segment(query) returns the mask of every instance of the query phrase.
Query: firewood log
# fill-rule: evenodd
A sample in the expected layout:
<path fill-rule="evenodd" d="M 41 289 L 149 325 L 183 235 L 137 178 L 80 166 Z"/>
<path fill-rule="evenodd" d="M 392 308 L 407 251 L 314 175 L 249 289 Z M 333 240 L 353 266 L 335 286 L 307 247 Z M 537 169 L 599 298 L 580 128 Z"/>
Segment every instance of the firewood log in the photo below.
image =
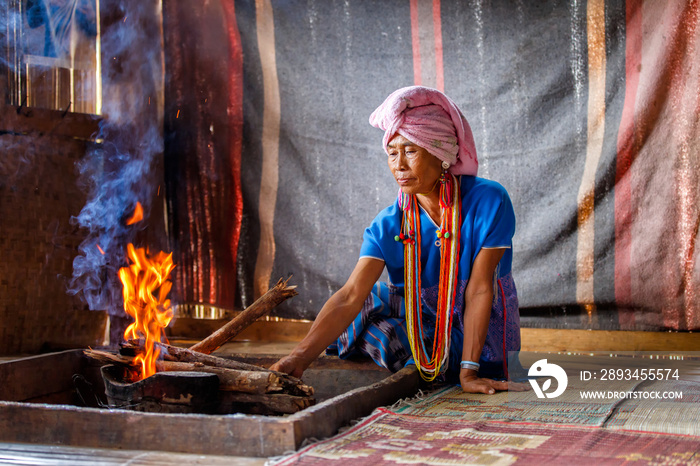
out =
<path fill-rule="evenodd" d="M 289 279 L 286 280 L 280 279 L 275 286 L 270 289 L 251 305 L 218 330 L 200 342 L 190 347 L 191 350 L 206 354 L 210 354 L 235 336 L 259 318 L 267 314 L 275 307 L 287 299 L 297 295 L 296 286 L 287 286 Z"/>
<path fill-rule="evenodd" d="M 197 371 L 213 373 L 219 377 L 219 408 L 222 413 L 244 412 L 258 414 L 291 414 L 314 404 L 313 388 L 302 384 L 301 381 L 285 374 L 267 370 L 248 371 L 212 365 L 207 365 L 202 362 L 185 363 L 176 361 L 161 360 L 156 363 L 157 371 Z M 135 356 L 118 354 L 105 351 L 86 349 L 83 353 L 88 357 L 104 364 L 114 364 L 133 367 Z M 216 360 L 233 361 L 207 356 Z"/>
<path fill-rule="evenodd" d="M 187 371 L 215 373 L 219 378 L 220 383 L 219 390 L 236 391 L 252 394 L 259 394 L 282 391 L 284 387 L 279 378 L 273 372 L 253 371 L 248 371 L 222 367 L 208 366 L 200 362 L 191 363 L 168 361 L 156 361 L 157 372 L 168 371 Z M 97 350 L 84 350 L 85 355 L 103 363 L 134 366 L 134 357 L 121 355 Z"/>
<path fill-rule="evenodd" d="M 206 365 L 252 371 L 258 371 L 271 372 L 263 367 L 226 358 L 200 353 L 187 348 L 182 348 L 163 343 L 155 343 L 161 350 L 164 359 L 173 361 L 186 362 L 200 362 Z"/>
<path fill-rule="evenodd" d="M 162 343 L 157 343 L 165 360 L 194 363 L 198 362 L 208 366 L 228 368 L 249 371 L 256 371 L 272 373 L 278 377 L 285 391 L 293 395 L 312 396 L 314 393 L 313 387 L 304 384 L 300 379 L 284 373 L 270 370 L 260 366 L 245 363 L 230 359 L 199 353 L 190 349 L 182 348 Z"/>
<path fill-rule="evenodd" d="M 122 365 L 131 366 L 135 365 L 133 356 L 127 356 L 99 350 L 87 349 L 82 352 L 88 357 L 104 364 L 115 364 Z"/>
<path fill-rule="evenodd" d="M 313 387 L 306 385 L 299 379 L 284 373 L 270 370 L 260 366 L 245 363 L 231 359 L 208 355 L 196 352 L 186 348 L 181 348 L 163 343 L 156 343 L 156 345 L 161 351 L 160 353 L 164 360 L 178 362 L 201 363 L 207 366 L 226 368 L 248 371 L 256 371 L 273 374 L 279 378 L 280 383 L 285 391 L 293 395 L 306 396 L 312 396 L 314 393 Z M 140 351 L 139 341 L 131 340 L 123 345 L 123 349 L 137 353 Z"/>
<path fill-rule="evenodd" d="M 289 394 L 269 394 L 257 395 L 235 392 L 220 392 L 220 412 L 243 412 L 251 414 L 293 414 L 314 404 L 314 399 L 310 397 L 287 395 Z"/>
<path fill-rule="evenodd" d="M 283 391 L 283 388 L 278 377 L 269 372 L 244 371 L 235 369 L 207 366 L 201 363 L 191 363 L 167 361 L 157 361 L 156 365 L 158 372 L 165 371 L 182 371 L 215 373 L 219 378 L 219 390 L 240 392 L 251 394 L 260 394 Z"/>

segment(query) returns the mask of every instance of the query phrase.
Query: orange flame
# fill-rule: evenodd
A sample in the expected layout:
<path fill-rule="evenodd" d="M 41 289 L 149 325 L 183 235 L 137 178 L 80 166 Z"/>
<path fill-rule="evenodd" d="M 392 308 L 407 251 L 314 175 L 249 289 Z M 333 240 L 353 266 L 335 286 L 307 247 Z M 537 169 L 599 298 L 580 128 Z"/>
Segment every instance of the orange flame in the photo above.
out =
<path fill-rule="evenodd" d="M 167 254 L 161 251 L 153 257 L 149 257 L 148 252 L 143 248 L 136 249 L 132 243 L 127 245 L 127 254 L 130 265 L 120 269 L 119 276 L 123 286 L 124 309 L 126 313 L 134 318 L 135 322 L 128 326 L 124 333 L 125 340 L 145 338 L 144 353 L 137 356 L 135 362 L 141 365 L 141 379 L 148 377 L 156 372 L 156 360 L 160 352 L 155 343 L 160 342 L 163 337 L 163 330 L 170 322 L 173 316 L 170 301 L 167 297 L 172 285 L 169 279 L 170 273 L 175 266 L 172 260 L 172 254 Z"/>
<path fill-rule="evenodd" d="M 131 217 L 126 221 L 126 225 L 131 225 L 140 221 L 143 219 L 143 210 L 142 205 L 138 202 L 137 202 L 133 213 Z"/>

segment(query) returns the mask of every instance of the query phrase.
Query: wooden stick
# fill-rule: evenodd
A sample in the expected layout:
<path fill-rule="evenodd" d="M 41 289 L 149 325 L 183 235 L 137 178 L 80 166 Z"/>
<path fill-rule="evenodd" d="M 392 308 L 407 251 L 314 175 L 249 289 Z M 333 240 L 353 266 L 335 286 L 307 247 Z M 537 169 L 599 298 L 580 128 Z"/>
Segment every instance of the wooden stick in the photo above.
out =
<path fill-rule="evenodd" d="M 260 366 L 245 363 L 226 358 L 203 354 L 189 349 L 177 347 L 161 343 L 156 344 L 164 350 L 161 353 L 166 360 L 182 362 L 199 363 L 209 366 L 235 369 L 249 371 L 258 371 L 267 373 L 271 373 L 278 377 L 284 389 L 293 395 L 311 396 L 315 393 L 313 387 L 306 385 L 299 379 L 284 373 L 270 370 Z"/>
<path fill-rule="evenodd" d="M 263 367 L 234 360 L 196 352 L 186 348 L 182 348 L 163 343 L 156 343 L 157 346 L 161 348 L 161 353 L 164 359 L 173 361 L 186 362 L 200 362 L 206 365 L 217 367 L 224 367 L 243 370 L 254 371 L 273 372 Z"/>
<path fill-rule="evenodd" d="M 289 278 L 286 280 L 280 279 L 275 286 L 270 289 L 250 306 L 218 330 L 203 340 L 191 347 L 190 350 L 205 354 L 210 354 L 235 336 L 259 318 L 265 315 L 282 302 L 298 294 L 294 286 L 287 286 Z"/>
<path fill-rule="evenodd" d="M 241 362 L 231 359 L 208 355 L 196 352 L 186 348 L 181 348 L 163 343 L 156 343 L 156 346 L 160 348 L 164 360 L 177 362 L 200 363 L 208 366 L 241 370 L 248 371 L 257 371 L 267 373 L 271 373 L 278 377 L 283 388 L 292 395 L 311 396 L 314 394 L 313 387 L 306 385 L 299 379 L 284 373 L 270 370 L 260 366 Z M 133 340 L 126 343 L 123 348 L 130 350 L 140 350 L 139 343 Z"/>
<path fill-rule="evenodd" d="M 104 364 L 116 364 L 123 365 L 134 366 L 134 357 L 117 354 L 104 351 L 89 349 L 87 349 L 82 352 L 88 357 Z"/>
<path fill-rule="evenodd" d="M 220 385 L 218 389 L 228 391 L 237 391 L 252 394 L 261 394 L 282 391 L 284 387 L 278 376 L 269 371 L 248 371 L 223 367 L 209 366 L 199 362 L 191 363 L 171 361 L 156 361 L 157 372 L 168 371 L 188 371 L 213 373 L 219 376 Z M 85 355 L 102 363 L 134 366 L 134 357 L 115 354 L 103 351 L 89 349 L 84 351 Z"/>
<path fill-rule="evenodd" d="M 158 372 L 169 371 L 201 372 L 214 373 L 219 377 L 219 390 L 240 392 L 250 394 L 260 394 L 283 391 L 278 377 L 271 373 L 265 372 L 243 371 L 234 369 L 209 366 L 199 363 L 191 363 L 167 361 L 157 361 L 156 365 Z"/>
<path fill-rule="evenodd" d="M 272 394 L 256 395 L 234 392 L 220 392 L 220 412 L 243 412 L 251 414 L 293 414 L 314 404 L 314 400 L 310 397 L 296 396 L 285 394 Z"/>

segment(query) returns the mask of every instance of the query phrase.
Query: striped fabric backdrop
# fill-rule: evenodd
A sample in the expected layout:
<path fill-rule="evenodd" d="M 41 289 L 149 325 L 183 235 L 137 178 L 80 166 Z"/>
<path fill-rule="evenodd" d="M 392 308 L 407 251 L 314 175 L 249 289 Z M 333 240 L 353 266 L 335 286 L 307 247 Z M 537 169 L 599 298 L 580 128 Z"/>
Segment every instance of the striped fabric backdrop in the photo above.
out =
<path fill-rule="evenodd" d="M 284 0 L 209 1 L 200 12 L 164 10 L 169 101 L 166 105 L 166 159 L 192 169 L 186 175 L 175 169 L 169 171 L 170 194 L 169 216 L 182 264 L 176 285 L 180 300 L 231 307 L 248 305 L 279 277 L 292 275 L 301 295 L 282 306 L 280 316 L 312 319 L 326 299 L 344 282 L 356 261 L 363 231 L 378 211 L 394 200 L 397 188 L 385 164 L 380 132 L 367 123 L 370 112 L 394 89 L 418 83 L 443 90 L 460 104 L 472 126 L 480 159 L 479 175 L 501 182 L 511 193 L 518 221 L 514 245 L 514 269 L 524 326 L 631 330 L 700 329 L 700 271 L 696 241 L 700 219 L 700 134 L 698 123 L 700 100 L 699 6 L 697 1 L 619 0 L 508 2 L 425 0 Z M 176 121 L 175 112 L 189 107 L 200 129 L 189 129 L 202 142 L 189 150 L 176 149 L 179 132 L 193 120 Z M 202 44 L 189 51 L 179 35 L 168 40 L 168 27 L 176 18 L 191 43 Z M 169 57 L 180 58 L 188 53 L 191 67 L 169 68 Z M 218 203 L 202 202 L 202 183 L 211 185 Z M 203 94 L 214 88 L 208 104 L 195 104 L 191 89 Z M 200 77 L 193 89 L 184 76 L 195 69 Z M 203 286 L 196 294 L 190 287 L 194 282 Z"/>

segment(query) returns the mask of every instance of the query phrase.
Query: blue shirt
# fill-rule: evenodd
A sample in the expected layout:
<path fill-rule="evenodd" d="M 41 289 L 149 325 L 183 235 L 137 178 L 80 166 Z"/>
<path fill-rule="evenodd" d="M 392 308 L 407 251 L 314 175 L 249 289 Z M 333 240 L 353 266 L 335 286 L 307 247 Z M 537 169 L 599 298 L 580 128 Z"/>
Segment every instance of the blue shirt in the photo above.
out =
<path fill-rule="evenodd" d="M 458 268 L 459 284 L 455 310 L 461 313 L 463 305 L 463 296 L 475 258 L 482 248 L 507 248 L 498 266 L 498 278 L 503 277 L 510 273 L 512 264 L 512 239 L 515 229 L 515 215 L 510 198 L 504 187 L 497 182 L 476 177 L 463 175 L 460 180 L 462 203 L 461 213 L 462 219 L 460 253 L 460 262 Z M 403 290 L 404 284 L 404 244 L 394 238 L 400 233 L 402 212 L 397 202 L 381 211 L 365 231 L 360 256 L 384 260 L 391 283 Z M 440 257 L 440 249 L 436 234 L 439 227 L 421 207 L 420 212 L 421 234 L 421 260 L 422 264 L 421 283 L 428 306 L 435 309 L 437 305 L 437 287 L 439 283 Z M 431 299 L 435 287 L 435 303 Z"/>

